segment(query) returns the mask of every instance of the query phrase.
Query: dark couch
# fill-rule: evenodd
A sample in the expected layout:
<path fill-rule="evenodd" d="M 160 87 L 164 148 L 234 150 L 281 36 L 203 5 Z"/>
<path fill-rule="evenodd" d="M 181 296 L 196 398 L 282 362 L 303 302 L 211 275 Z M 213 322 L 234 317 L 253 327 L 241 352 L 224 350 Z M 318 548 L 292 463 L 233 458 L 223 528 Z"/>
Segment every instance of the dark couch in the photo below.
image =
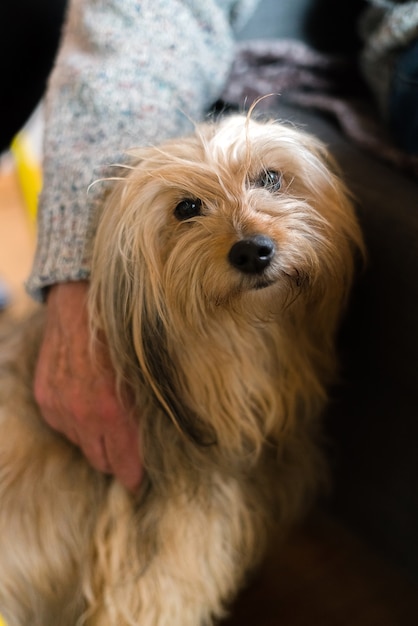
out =
<path fill-rule="evenodd" d="M 281 118 L 289 118 L 323 139 L 339 162 L 348 185 L 355 195 L 368 251 L 368 266 L 358 276 L 349 308 L 341 330 L 340 343 L 342 383 L 332 391 L 326 422 L 331 438 L 330 456 L 334 474 L 333 495 L 324 505 L 376 548 L 391 562 L 418 579 L 418 323 L 418 182 L 360 149 L 345 136 L 334 121 L 313 111 L 280 106 L 278 112 Z M 240 35 L 240 39 L 266 37 L 286 37 L 302 39 L 320 50 L 343 52 L 355 59 L 360 43 L 356 35 L 357 15 L 365 3 L 352 0 L 341 2 L 322 0 L 263 0 L 256 16 Z"/>

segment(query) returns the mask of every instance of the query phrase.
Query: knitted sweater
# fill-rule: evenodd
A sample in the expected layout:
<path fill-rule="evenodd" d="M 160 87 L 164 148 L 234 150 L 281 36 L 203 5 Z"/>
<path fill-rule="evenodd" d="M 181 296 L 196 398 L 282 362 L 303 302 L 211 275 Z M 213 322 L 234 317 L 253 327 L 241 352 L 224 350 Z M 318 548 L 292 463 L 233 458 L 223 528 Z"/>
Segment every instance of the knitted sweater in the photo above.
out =
<path fill-rule="evenodd" d="M 37 248 L 33 268 L 27 284 L 28 291 L 37 299 L 42 299 L 43 288 L 55 283 L 89 278 L 92 245 L 100 202 L 100 183 L 89 189 L 90 182 L 110 173 L 105 167 L 122 161 L 124 151 L 135 146 L 158 143 L 167 138 L 189 132 L 193 122 L 201 120 L 208 108 L 220 95 L 233 57 L 233 32 L 249 14 L 257 0 L 119 0 L 71 0 L 58 56 L 49 83 L 45 101 L 46 127 L 44 146 L 44 186 L 40 199 Z"/>

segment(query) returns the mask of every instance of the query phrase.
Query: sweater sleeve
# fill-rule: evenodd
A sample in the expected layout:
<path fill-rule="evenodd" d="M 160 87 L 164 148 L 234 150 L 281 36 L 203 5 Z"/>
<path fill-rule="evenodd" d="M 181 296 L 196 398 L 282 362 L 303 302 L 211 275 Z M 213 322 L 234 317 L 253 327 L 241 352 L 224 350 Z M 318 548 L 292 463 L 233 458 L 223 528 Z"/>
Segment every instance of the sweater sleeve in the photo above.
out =
<path fill-rule="evenodd" d="M 44 185 L 40 199 L 38 226 L 38 243 L 32 271 L 27 283 L 28 292 L 37 299 L 42 299 L 44 288 L 55 283 L 89 278 L 91 253 L 100 198 L 100 183 L 89 188 L 91 182 L 106 175 L 107 167 L 122 160 L 124 151 L 135 146 L 158 143 L 164 139 L 190 131 L 192 123 L 201 120 L 209 106 L 219 97 L 232 61 L 234 24 L 250 12 L 256 0 L 107 0 L 71 0 L 61 45 L 49 83 L 45 100 Z"/>

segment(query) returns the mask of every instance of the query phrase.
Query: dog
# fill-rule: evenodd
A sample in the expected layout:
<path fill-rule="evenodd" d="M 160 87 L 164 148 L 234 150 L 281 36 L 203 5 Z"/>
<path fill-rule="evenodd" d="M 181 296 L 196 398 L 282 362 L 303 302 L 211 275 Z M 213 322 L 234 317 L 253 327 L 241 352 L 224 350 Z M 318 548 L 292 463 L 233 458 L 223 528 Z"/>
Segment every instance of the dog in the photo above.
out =
<path fill-rule="evenodd" d="M 92 470 L 77 448 L 52 431 L 41 419 L 32 394 L 34 368 L 44 326 L 42 310 L 2 341 L 0 371 L 0 611 L 11 626 L 206 626 L 223 617 L 234 597 L 263 556 L 272 522 L 284 533 L 309 508 L 327 474 L 321 442 L 321 416 L 336 370 L 335 335 L 347 302 L 363 239 L 352 201 L 323 143 L 291 125 L 237 114 L 197 126 L 192 136 L 131 152 L 127 174 L 114 183 L 101 212 L 94 246 L 89 307 L 93 336 L 106 336 L 121 395 L 128 391 L 137 410 L 145 473 L 139 492 L 133 496 L 114 479 Z"/>

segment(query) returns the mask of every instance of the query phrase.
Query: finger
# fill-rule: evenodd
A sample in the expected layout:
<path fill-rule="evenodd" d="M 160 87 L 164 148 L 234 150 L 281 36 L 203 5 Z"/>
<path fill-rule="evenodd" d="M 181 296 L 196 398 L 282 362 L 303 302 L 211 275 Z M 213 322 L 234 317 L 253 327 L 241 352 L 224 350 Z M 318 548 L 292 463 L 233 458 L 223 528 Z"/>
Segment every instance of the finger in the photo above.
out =
<path fill-rule="evenodd" d="M 123 486 L 133 493 L 137 491 L 143 477 L 143 466 L 142 457 L 140 451 L 140 442 L 138 428 L 131 420 L 127 420 L 126 426 L 119 430 L 116 437 L 107 436 L 104 441 L 105 449 L 105 454 L 109 462 L 112 472 Z"/>
<path fill-rule="evenodd" d="M 79 445 L 89 464 L 95 469 L 104 474 L 112 474 L 112 467 L 107 455 L 106 448 L 104 441 L 104 437 L 99 437 L 90 439 L 82 438 Z"/>

